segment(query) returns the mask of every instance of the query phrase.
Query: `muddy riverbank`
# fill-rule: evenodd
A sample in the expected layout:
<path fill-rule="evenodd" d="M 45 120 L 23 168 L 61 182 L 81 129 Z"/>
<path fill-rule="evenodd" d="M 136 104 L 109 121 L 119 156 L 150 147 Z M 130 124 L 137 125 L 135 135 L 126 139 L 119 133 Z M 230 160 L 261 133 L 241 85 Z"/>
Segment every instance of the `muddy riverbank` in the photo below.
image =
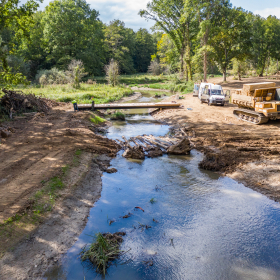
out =
<path fill-rule="evenodd" d="M 216 106 L 209 106 L 206 104 L 201 104 L 197 97 L 192 97 L 192 94 L 186 94 L 182 100 L 175 100 L 174 96 L 169 99 L 181 103 L 183 108 L 179 110 L 168 110 L 158 111 L 153 113 L 154 118 L 177 128 L 183 129 L 191 140 L 195 148 L 205 154 L 203 161 L 200 163 L 200 167 L 207 170 L 217 171 L 234 179 L 253 189 L 258 191 L 276 201 L 280 201 L 280 145 L 280 121 L 271 121 L 267 124 L 258 126 L 245 123 L 235 118 L 232 113 L 234 105 L 229 104 L 224 107 Z"/>

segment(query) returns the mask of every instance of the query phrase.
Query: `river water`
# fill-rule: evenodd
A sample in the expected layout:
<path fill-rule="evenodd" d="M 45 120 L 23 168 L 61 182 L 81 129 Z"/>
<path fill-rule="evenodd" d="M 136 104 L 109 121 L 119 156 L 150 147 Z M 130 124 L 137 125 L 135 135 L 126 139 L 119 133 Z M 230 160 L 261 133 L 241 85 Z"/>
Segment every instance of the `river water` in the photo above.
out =
<path fill-rule="evenodd" d="M 128 252 L 109 269 L 105 279 L 123 280 L 128 279 L 190 279 L 209 280 L 232 279 L 280 280 L 280 204 L 226 177 L 220 177 L 216 173 L 200 170 L 197 165 L 202 159 L 203 155 L 193 149 L 190 156 L 165 156 L 158 158 L 141 160 L 129 160 L 122 157 L 122 151 L 110 164 L 119 171 L 113 174 L 104 173 L 101 197 L 92 209 L 86 226 L 76 243 L 63 258 L 62 266 L 46 273 L 46 279 L 104 279 L 77 257 L 83 245 L 91 242 L 95 233 L 126 231 L 121 249 Z M 126 122 L 114 122 L 107 136 L 112 139 L 135 136 L 144 134 L 165 135 L 168 131 L 168 127 L 157 122 L 143 110 L 136 112 L 129 111 Z M 153 100 L 149 94 L 137 100 L 145 102 Z M 133 214 L 125 220 L 121 217 L 129 213 Z M 134 209 L 139 205 L 144 211 Z M 115 221 L 110 225 L 111 220 Z"/>

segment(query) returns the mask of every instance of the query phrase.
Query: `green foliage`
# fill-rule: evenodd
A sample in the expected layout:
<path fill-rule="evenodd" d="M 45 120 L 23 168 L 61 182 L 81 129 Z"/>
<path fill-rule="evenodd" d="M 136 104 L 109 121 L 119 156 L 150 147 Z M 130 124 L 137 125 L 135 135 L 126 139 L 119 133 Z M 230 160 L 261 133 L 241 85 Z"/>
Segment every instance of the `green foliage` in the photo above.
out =
<path fill-rule="evenodd" d="M 155 53 L 156 51 L 156 44 L 153 39 L 153 36 L 145 29 L 140 28 L 136 33 L 135 36 L 135 48 L 133 56 L 134 66 L 135 70 L 139 73 L 143 73 L 147 72 L 151 59 L 151 55 Z"/>
<path fill-rule="evenodd" d="M 150 201 L 151 205 L 152 204 L 156 203 L 156 199 L 155 198 L 151 198 Z"/>
<path fill-rule="evenodd" d="M 239 60 L 235 58 L 235 59 L 232 60 L 233 67 L 232 71 L 235 77 L 236 75 L 240 81 L 242 77 L 242 76 L 246 75 L 248 68 L 248 64 L 246 60 L 245 59 L 241 60 Z"/>
<path fill-rule="evenodd" d="M 70 82 L 70 78 L 65 72 L 54 67 L 55 68 L 53 68 L 49 70 L 40 70 L 36 76 L 36 82 L 37 82 L 41 85 L 46 86 L 44 85 L 61 84 L 66 84 Z"/>
<path fill-rule="evenodd" d="M 125 114 L 119 111 L 115 112 L 115 113 L 111 115 L 110 119 L 113 120 L 120 120 L 124 121 L 125 119 Z"/>
<path fill-rule="evenodd" d="M 105 122 L 106 120 L 96 115 L 94 117 L 90 118 L 90 121 L 95 124 L 99 124 Z"/>
<path fill-rule="evenodd" d="M 212 48 L 211 50 L 211 54 L 219 66 L 224 76 L 224 81 L 226 81 L 226 73 L 230 63 L 233 58 L 238 58 L 236 59 L 242 60 L 245 56 L 249 54 L 251 43 L 250 36 L 251 38 L 251 27 L 246 17 L 246 13 L 240 8 L 226 8 L 221 9 L 221 17 L 217 25 L 212 29 L 210 34 L 209 43 Z"/>
<path fill-rule="evenodd" d="M 22 73 L 19 73 L 9 67 L 8 60 L 8 56 L 13 53 L 15 47 L 15 43 L 17 43 L 23 38 L 28 37 L 30 29 L 29 29 L 32 22 L 32 15 L 36 10 L 39 6 L 37 2 L 33 0 L 29 0 L 23 5 L 19 7 L 19 0 L 10 0 L 8 1 L 2 1 L 0 8 L 0 84 L 6 87 L 8 87 L 22 83 L 26 83 L 27 82 L 25 78 Z"/>

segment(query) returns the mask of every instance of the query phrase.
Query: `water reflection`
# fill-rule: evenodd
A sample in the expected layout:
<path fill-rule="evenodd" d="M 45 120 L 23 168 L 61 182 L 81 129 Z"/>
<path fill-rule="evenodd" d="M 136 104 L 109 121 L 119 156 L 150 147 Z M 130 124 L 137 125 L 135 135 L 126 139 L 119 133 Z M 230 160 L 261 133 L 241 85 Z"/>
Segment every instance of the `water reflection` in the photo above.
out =
<path fill-rule="evenodd" d="M 227 177 L 220 177 L 215 173 L 199 170 L 198 165 L 203 155 L 193 150 L 190 156 L 166 156 L 142 161 L 128 160 L 119 155 L 112 162 L 112 166 L 118 169 L 116 174 L 104 174 L 102 194 L 100 199 L 91 210 L 88 223 L 75 245 L 69 250 L 61 267 L 55 271 L 49 272 L 46 279 L 102 279 L 93 271 L 84 266 L 76 256 L 84 244 L 91 242 L 93 234 L 97 232 L 108 232 L 125 231 L 127 234 L 122 245 L 122 251 L 131 250 L 123 257 L 126 264 L 113 266 L 108 271 L 107 279 L 162 279 L 197 279 L 206 280 L 242 279 L 273 280 L 280 279 L 279 239 L 280 223 L 280 211 L 279 204 Z M 142 119 L 138 116 L 130 116 L 125 123 L 114 123 L 108 134 L 112 139 L 123 135 L 127 137 L 144 134 L 164 135 L 168 130 L 168 126 L 163 126 L 146 116 Z M 122 220 L 121 216 L 130 213 L 134 213 L 130 218 Z M 143 230 L 139 228 L 139 224 L 152 226 Z M 135 206 L 141 206 L 145 211 L 136 210 Z M 116 220 L 112 225 L 107 222 L 111 219 Z M 157 203 L 149 203 L 152 197 Z"/>

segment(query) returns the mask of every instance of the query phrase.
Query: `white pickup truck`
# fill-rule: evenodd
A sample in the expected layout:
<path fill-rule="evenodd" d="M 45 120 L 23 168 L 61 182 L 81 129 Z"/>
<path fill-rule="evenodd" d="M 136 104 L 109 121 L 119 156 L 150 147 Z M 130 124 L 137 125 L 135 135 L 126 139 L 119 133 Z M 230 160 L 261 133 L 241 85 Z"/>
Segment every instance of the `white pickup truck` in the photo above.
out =
<path fill-rule="evenodd" d="M 211 83 L 202 83 L 200 86 L 199 95 L 200 96 L 198 96 L 202 104 L 203 102 L 208 103 L 209 106 L 213 104 L 215 105 L 219 105 L 224 106 L 226 102 L 229 102 L 229 99 L 230 91 L 228 91 L 224 94 L 222 87 L 223 86 L 213 84 Z"/>

